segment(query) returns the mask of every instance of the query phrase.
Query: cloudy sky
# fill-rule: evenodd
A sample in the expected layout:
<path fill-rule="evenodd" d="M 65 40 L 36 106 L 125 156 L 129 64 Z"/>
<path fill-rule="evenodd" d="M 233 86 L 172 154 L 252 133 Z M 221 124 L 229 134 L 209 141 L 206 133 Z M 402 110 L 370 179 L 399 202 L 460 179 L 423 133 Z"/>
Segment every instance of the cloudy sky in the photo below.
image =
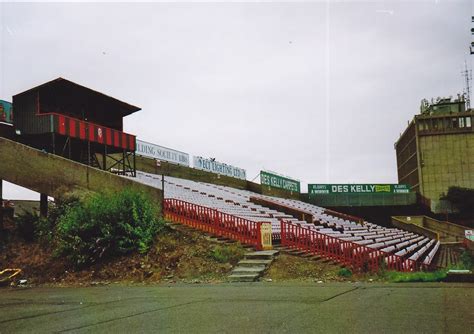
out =
<path fill-rule="evenodd" d="M 11 101 L 12 95 L 60 76 L 138 106 L 144 110 L 125 118 L 125 130 L 143 140 L 246 168 L 248 179 L 253 179 L 262 168 L 300 179 L 304 183 L 397 183 L 394 143 L 418 109 L 422 98 L 455 95 L 463 90 L 462 69 L 465 59 L 471 67 L 469 53 L 472 1 L 368 1 L 261 3 L 49 4 L 0 3 L 0 99 Z M 37 195 L 7 184 L 4 191 L 5 198 L 37 198 Z"/>

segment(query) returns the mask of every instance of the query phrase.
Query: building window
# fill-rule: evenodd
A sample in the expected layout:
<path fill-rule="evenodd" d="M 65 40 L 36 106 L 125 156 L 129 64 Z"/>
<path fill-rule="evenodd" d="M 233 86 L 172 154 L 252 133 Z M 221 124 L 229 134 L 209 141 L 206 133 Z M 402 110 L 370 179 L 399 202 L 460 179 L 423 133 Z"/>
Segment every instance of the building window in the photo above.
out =
<path fill-rule="evenodd" d="M 471 123 L 471 117 L 469 116 L 467 117 L 466 118 L 466 127 L 470 128 L 472 126 Z"/>
<path fill-rule="evenodd" d="M 465 126 L 464 117 L 460 117 L 459 120 L 459 128 L 464 128 Z"/>
<path fill-rule="evenodd" d="M 452 128 L 458 128 L 458 119 L 456 118 L 452 118 Z"/>

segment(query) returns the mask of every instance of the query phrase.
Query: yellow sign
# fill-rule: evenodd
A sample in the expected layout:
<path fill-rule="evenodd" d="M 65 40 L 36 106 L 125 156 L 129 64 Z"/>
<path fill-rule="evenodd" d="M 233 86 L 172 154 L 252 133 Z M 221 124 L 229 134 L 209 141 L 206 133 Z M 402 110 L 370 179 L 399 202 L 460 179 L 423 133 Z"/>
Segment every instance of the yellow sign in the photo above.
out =
<path fill-rule="evenodd" d="M 262 223 L 261 226 L 261 238 L 262 250 L 272 250 L 272 228 L 270 223 Z"/>
<path fill-rule="evenodd" d="M 375 192 L 391 192 L 391 188 L 390 185 L 376 185 L 375 188 Z"/>

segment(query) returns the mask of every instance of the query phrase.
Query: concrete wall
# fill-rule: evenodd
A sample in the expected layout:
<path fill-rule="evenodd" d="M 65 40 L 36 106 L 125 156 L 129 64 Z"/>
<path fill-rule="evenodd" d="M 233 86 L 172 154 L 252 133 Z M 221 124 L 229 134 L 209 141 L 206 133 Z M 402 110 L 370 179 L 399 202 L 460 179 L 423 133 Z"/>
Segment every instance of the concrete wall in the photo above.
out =
<path fill-rule="evenodd" d="M 436 203 L 442 194 L 447 192 L 449 186 L 457 186 L 470 188 L 474 188 L 474 132 L 472 133 L 450 134 L 445 134 L 426 136 L 420 136 L 419 141 L 421 153 L 421 172 L 423 187 L 423 195 Z M 435 204 L 434 211 L 438 211 Z"/>
<path fill-rule="evenodd" d="M 425 228 L 421 226 L 423 218 L 421 216 L 420 219 L 419 224 L 417 224 L 411 221 L 410 222 L 406 220 L 406 217 L 392 217 L 392 225 L 403 230 L 419 234 L 434 239 L 439 240 L 440 238 L 439 234 L 435 231 Z M 411 217 L 412 219 L 415 217 Z"/>
<path fill-rule="evenodd" d="M 141 184 L 130 179 L 124 178 L 111 173 L 102 171 L 58 156 L 42 152 L 30 147 L 4 138 L 0 138 L 0 178 L 7 181 L 32 190 L 38 192 L 46 194 L 53 197 L 61 197 L 64 193 L 79 190 L 87 190 L 95 192 L 100 191 L 120 191 L 125 188 L 131 188 L 147 193 L 157 205 L 161 205 L 161 193 L 158 189 Z"/>
<path fill-rule="evenodd" d="M 8 138 L 9 139 L 13 139 L 15 136 L 15 131 L 13 126 L 5 124 L 0 123 L 0 137 Z"/>
<path fill-rule="evenodd" d="M 464 232 L 467 228 L 462 226 L 450 223 L 445 221 L 441 221 L 425 216 L 411 216 L 409 221 L 407 216 L 394 216 L 392 219 L 392 224 L 403 229 L 429 236 L 430 231 L 435 233 L 439 235 L 439 240 L 447 242 L 456 242 L 464 240 Z M 429 231 L 425 233 L 421 233 L 424 231 Z"/>
<path fill-rule="evenodd" d="M 454 224 L 444 221 L 440 221 L 426 216 L 423 222 L 423 227 L 433 230 L 438 231 L 442 234 L 456 238 L 456 241 L 461 241 L 464 237 L 465 232 L 466 228 L 462 226 Z"/>

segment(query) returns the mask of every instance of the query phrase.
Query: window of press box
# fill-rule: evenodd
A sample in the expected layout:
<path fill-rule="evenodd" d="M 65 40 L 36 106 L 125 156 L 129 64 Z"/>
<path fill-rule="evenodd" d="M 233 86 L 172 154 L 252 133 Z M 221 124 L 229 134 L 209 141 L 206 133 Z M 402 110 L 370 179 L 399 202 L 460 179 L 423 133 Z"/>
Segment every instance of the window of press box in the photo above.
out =
<path fill-rule="evenodd" d="M 456 118 L 452 118 L 452 128 L 457 128 L 458 126 L 458 119 Z"/>

